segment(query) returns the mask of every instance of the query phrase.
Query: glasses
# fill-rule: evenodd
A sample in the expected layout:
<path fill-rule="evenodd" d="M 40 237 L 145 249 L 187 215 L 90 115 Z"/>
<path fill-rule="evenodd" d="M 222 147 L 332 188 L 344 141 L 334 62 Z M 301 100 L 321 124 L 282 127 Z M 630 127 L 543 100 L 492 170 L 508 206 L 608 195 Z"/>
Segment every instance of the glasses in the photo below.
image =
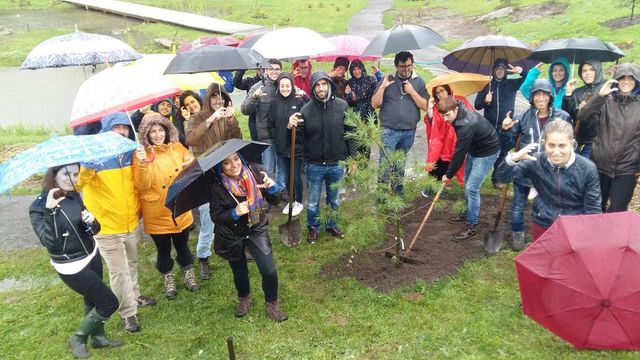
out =
<path fill-rule="evenodd" d="M 405 69 L 412 68 L 413 66 L 413 64 L 406 64 L 402 65 L 397 65 L 397 68 L 401 69 Z"/>
<path fill-rule="evenodd" d="M 283 70 L 279 68 L 270 68 L 268 69 L 267 70 L 267 71 L 280 72 Z"/>

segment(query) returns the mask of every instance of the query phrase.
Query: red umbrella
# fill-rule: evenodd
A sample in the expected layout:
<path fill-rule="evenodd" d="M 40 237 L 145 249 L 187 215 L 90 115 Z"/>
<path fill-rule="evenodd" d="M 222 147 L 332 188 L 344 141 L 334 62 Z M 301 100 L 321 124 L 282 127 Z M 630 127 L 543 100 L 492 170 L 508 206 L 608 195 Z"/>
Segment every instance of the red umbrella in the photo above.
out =
<path fill-rule="evenodd" d="M 193 41 L 183 42 L 179 48 L 178 52 L 184 52 L 188 51 L 207 45 L 222 45 L 234 47 L 237 47 L 240 42 L 240 40 L 234 37 L 228 36 L 215 37 L 211 37 L 203 36 Z"/>
<path fill-rule="evenodd" d="M 555 334 L 578 348 L 640 350 L 640 216 L 633 212 L 590 215 L 562 216 L 533 244 L 515 259 L 522 302 L 523 312 Z"/>
<path fill-rule="evenodd" d="M 363 61 L 374 61 L 379 59 L 382 57 L 377 55 L 363 56 L 361 55 L 368 45 L 369 45 L 370 41 L 363 37 L 352 35 L 341 35 L 337 36 L 327 38 L 327 40 L 333 44 L 337 49 L 321 54 L 313 58 L 319 61 L 335 61 L 337 57 L 347 57 L 350 62 L 355 59 L 359 59 Z"/>

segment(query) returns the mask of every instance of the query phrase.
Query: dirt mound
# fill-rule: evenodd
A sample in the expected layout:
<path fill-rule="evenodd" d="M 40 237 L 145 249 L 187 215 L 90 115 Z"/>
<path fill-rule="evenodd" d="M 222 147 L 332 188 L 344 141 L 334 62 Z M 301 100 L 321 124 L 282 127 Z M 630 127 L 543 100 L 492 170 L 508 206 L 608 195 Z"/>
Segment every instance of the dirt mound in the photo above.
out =
<path fill-rule="evenodd" d="M 515 8 L 512 17 L 512 22 L 518 22 L 536 19 L 546 17 L 553 16 L 565 13 L 568 6 L 568 4 L 564 3 L 547 3 L 543 4 L 533 5 L 530 6 Z"/>
<path fill-rule="evenodd" d="M 325 266 L 322 272 L 333 278 L 352 277 L 369 286 L 383 292 L 409 285 L 420 279 L 430 283 L 449 275 L 455 275 L 466 261 L 478 259 L 484 256 L 483 233 L 492 226 L 498 202 L 498 197 L 484 195 L 482 199 L 482 207 L 479 222 L 479 233 L 477 238 L 466 243 L 458 243 L 451 241 L 451 237 L 463 229 L 465 224 L 448 224 L 447 219 L 452 215 L 453 199 L 443 199 L 444 206 L 439 210 L 433 212 L 420 237 L 415 244 L 410 257 L 420 261 L 420 265 L 403 263 L 400 267 L 396 267 L 389 258 L 385 257 L 385 249 L 392 248 L 396 241 L 391 238 L 378 249 L 343 255 L 338 262 Z M 401 226 L 406 232 L 404 237 L 405 245 L 409 245 L 427 210 L 425 206 L 431 201 L 422 197 L 416 200 L 413 209 L 425 207 L 402 218 Z M 499 228 L 505 242 L 503 248 L 508 246 L 506 242 L 510 237 L 509 212 L 511 204 L 508 202 Z M 386 234 L 394 234 L 395 230 L 393 226 L 388 226 Z M 526 219 L 528 222 L 529 216 L 527 211 Z"/>
<path fill-rule="evenodd" d="M 630 26 L 635 25 L 640 23 L 640 16 L 636 16 L 632 19 L 629 19 L 631 18 L 625 16 L 625 17 L 615 19 L 604 22 L 600 24 L 600 25 L 608 27 L 613 30 Z"/>

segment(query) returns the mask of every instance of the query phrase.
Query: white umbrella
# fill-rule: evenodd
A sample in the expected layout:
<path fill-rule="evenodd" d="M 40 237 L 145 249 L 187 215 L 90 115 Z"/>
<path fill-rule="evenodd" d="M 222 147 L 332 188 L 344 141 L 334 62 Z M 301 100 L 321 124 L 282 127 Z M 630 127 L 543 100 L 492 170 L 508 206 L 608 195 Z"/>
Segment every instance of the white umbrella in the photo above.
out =
<path fill-rule="evenodd" d="M 319 34 L 309 29 L 300 27 L 290 27 L 269 32 L 260 37 L 251 48 L 256 51 L 266 58 L 287 59 L 305 58 L 312 57 L 324 52 L 335 50 L 335 46 L 330 42 Z"/>
<path fill-rule="evenodd" d="M 145 105 L 151 104 L 183 92 L 169 80 L 159 74 L 132 66 L 109 67 L 86 80 L 80 87 L 75 97 L 71 112 L 71 127 L 75 127 L 100 120 L 104 116 L 114 112 L 131 110 L 139 108 Z"/>

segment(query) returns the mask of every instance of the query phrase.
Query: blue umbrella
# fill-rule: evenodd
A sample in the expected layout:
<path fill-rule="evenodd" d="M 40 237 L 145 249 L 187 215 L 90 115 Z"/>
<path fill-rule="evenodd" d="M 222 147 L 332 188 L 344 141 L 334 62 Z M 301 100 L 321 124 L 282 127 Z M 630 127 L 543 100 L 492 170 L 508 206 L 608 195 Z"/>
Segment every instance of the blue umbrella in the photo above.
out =
<path fill-rule="evenodd" d="M 94 164 L 98 165 L 123 153 L 134 150 L 138 145 L 129 139 L 113 132 L 109 131 L 97 135 L 75 136 L 71 135 L 53 137 L 11 158 L 0 164 L 0 193 L 3 193 L 36 173 L 44 172 L 50 167 L 79 162 Z"/>

